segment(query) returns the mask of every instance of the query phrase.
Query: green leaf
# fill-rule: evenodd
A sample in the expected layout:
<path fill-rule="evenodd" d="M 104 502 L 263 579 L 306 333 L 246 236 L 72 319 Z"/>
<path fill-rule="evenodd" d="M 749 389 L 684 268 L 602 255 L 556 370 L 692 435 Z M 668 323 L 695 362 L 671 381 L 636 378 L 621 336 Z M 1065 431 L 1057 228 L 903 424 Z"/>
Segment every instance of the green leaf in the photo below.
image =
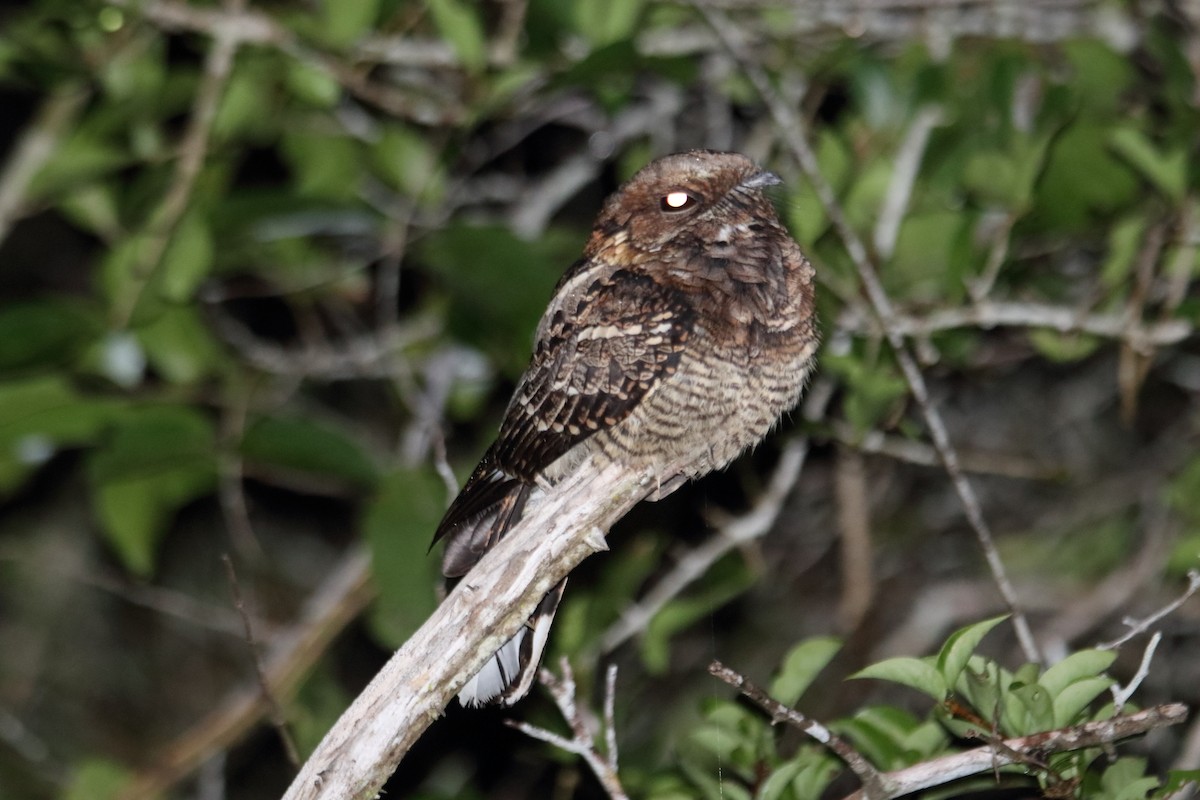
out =
<path fill-rule="evenodd" d="M 670 641 L 674 634 L 692 625 L 746 590 L 754 581 L 753 577 L 737 558 L 727 558 L 719 562 L 709 574 L 704 586 L 695 593 L 672 600 L 659 611 L 650 622 L 642 639 L 642 653 L 643 661 L 649 671 L 661 674 L 669 665 Z"/>
<path fill-rule="evenodd" d="M 297 60 L 289 63 L 285 76 L 286 83 L 292 94 L 304 102 L 315 107 L 327 109 L 335 106 L 341 96 L 341 87 L 329 71 L 320 65 L 303 60 Z"/>
<path fill-rule="evenodd" d="M 1078 721 L 1079 715 L 1100 695 L 1105 692 L 1116 682 L 1112 678 L 1105 677 L 1079 679 L 1069 684 L 1053 697 L 1054 716 L 1055 726 L 1060 727 L 1072 724 Z"/>
<path fill-rule="evenodd" d="M 941 649 L 937 657 L 937 665 L 946 686 L 954 686 L 963 670 L 984 636 L 1000 623 L 1007 619 L 1008 615 L 1002 615 L 961 628 L 951 635 Z"/>
<path fill-rule="evenodd" d="M 336 47 L 346 47 L 354 43 L 373 26 L 378 14 L 379 0 L 325 0 L 322 4 L 323 14 L 323 24 L 317 29 L 322 40 Z"/>
<path fill-rule="evenodd" d="M 1033 683 L 1014 688 L 1010 693 L 1018 702 L 1023 712 L 1021 719 L 1015 719 L 1013 714 L 1007 714 L 1004 721 L 1012 726 L 1011 734 L 1016 735 L 1027 735 L 1052 729 L 1056 726 L 1053 701 L 1050 693 L 1041 684 Z"/>
<path fill-rule="evenodd" d="M 629 39 L 633 36 L 643 9 L 644 0 L 613 0 L 603 3 L 588 2 L 583 0 L 573 4 L 576 30 L 596 47 L 602 47 Z"/>
<path fill-rule="evenodd" d="M 98 759 L 89 759 L 76 767 L 66 788 L 61 796 L 61 800 L 111 800 L 118 797 L 132 782 L 133 776 L 128 770 L 116 763 Z"/>
<path fill-rule="evenodd" d="M 211 235 L 201 214 L 192 212 L 182 219 L 164 254 L 156 276 L 158 289 L 165 298 L 175 303 L 183 303 L 191 300 L 194 291 L 208 275 L 213 262 L 213 244 Z"/>
<path fill-rule="evenodd" d="M 10 305 L 0 310 L 0 370 L 11 370 L 35 367 L 52 367 L 61 366 L 73 359 L 88 342 L 100 334 L 101 323 L 96 314 L 83 304 L 64 297 L 33 301 Z"/>
<path fill-rule="evenodd" d="M 372 554 L 372 572 L 379 591 L 370 619 L 372 631 L 383 645 L 398 648 L 437 605 L 436 587 L 440 581 L 438 560 L 429 554 L 433 533 L 446 508 L 447 488 L 432 468 L 399 469 L 383 477 L 376 494 L 367 509 L 363 524 L 363 532 Z"/>
<path fill-rule="evenodd" d="M 907 745 L 908 736 L 919 724 L 917 719 L 901 709 L 886 707 L 865 708 L 852 718 L 840 721 L 834 726 L 839 732 L 853 740 L 856 748 L 879 768 L 889 770 L 902 767 L 914 762 L 919 755 L 910 751 Z"/>
<path fill-rule="evenodd" d="M 216 371 L 223 361 L 223 356 L 208 327 L 202 320 L 198 310 L 193 304 L 166 309 L 159 318 L 137 329 L 136 334 L 150 364 L 161 377 L 173 384 L 192 384 Z"/>
<path fill-rule="evenodd" d="M 295 190 L 300 196 L 338 202 L 348 202 L 356 197 L 361 180 L 364 159 L 358 144 L 344 135 L 328 134 L 306 130 L 295 130 L 286 132 L 282 140 L 282 152 L 293 173 Z"/>
<path fill-rule="evenodd" d="M 1104 800 L 1143 800 L 1149 792 L 1158 787 L 1160 782 L 1155 778 L 1145 776 L 1146 759 L 1126 756 L 1118 759 L 1105 770 L 1101 778 L 1101 791 L 1098 796 Z"/>
<path fill-rule="evenodd" d="M 755 795 L 755 800 L 777 800 L 783 796 L 793 780 L 805 766 L 805 762 L 798 758 L 792 758 L 775 768 L 759 788 Z"/>
<path fill-rule="evenodd" d="M 1112 665 L 1116 657 L 1115 651 L 1109 650 L 1086 649 L 1071 654 L 1056 664 L 1050 667 L 1037 680 L 1055 698 L 1068 686 L 1077 681 L 1099 676 Z"/>
<path fill-rule="evenodd" d="M 1107 213 L 1126 206 L 1132 202 L 1138 187 L 1135 177 L 1123 161 L 1118 160 L 1108 146 L 1109 129 L 1107 125 L 1081 120 L 1068 127 L 1052 144 L 1037 188 L 1033 218 L 1049 230 L 1076 229 L 1088 225 L 1094 213 Z"/>
<path fill-rule="evenodd" d="M 583 237 L 551 230 L 534 242 L 521 240 L 505 227 L 452 224 L 427 236 L 414 246 L 422 264 L 442 279 L 451 296 L 449 321 L 453 334 L 502 360 L 511 373 L 517 373 L 527 365 L 533 332 L 556 282 L 570 262 L 578 256 Z"/>
<path fill-rule="evenodd" d="M 1106 287 L 1115 288 L 1121 285 L 1130 275 L 1147 223 L 1144 214 L 1138 213 L 1121 218 L 1110 228 L 1108 240 L 1108 252 L 1100 272 L 1102 282 Z"/>
<path fill-rule="evenodd" d="M 215 438 L 210 420 L 189 408 L 172 406 L 142 408 L 123 416 L 109 440 L 90 456 L 88 470 L 93 489 L 95 509 L 105 535 L 128 569 L 142 577 L 151 573 L 158 543 L 168 523 L 179 507 L 211 491 L 216 485 Z"/>
<path fill-rule="evenodd" d="M 778 673 L 770 685 L 769 694 L 784 705 L 790 706 L 796 703 L 819 673 L 841 648 L 841 641 L 832 637 L 816 637 L 804 641 L 794 646 L 784 658 Z"/>
<path fill-rule="evenodd" d="M 482 24 L 476 11 L 470 5 L 454 0 L 428 0 L 427 6 L 441 37 L 451 44 L 463 65 L 471 72 L 480 73 L 487 65 L 487 43 Z"/>
<path fill-rule="evenodd" d="M 1026 334 L 1031 344 L 1044 356 L 1053 362 L 1068 363 L 1081 360 L 1092 354 L 1101 343 L 1097 337 L 1080 333 L 1064 333 L 1050 329 L 1029 329 Z"/>
<path fill-rule="evenodd" d="M 325 479 L 332 478 L 338 479 L 356 488 L 371 488 L 379 479 L 379 470 L 374 461 L 352 437 L 337 428 L 308 419 L 285 417 L 263 417 L 253 422 L 246 430 L 240 449 L 244 457 L 258 468 L 277 469 L 307 474 Z"/>
<path fill-rule="evenodd" d="M 909 657 L 897 657 L 870 665 L 851 676 L 850 679 L 864 679 L 868 678 L 884 680 L 908 686 L 924 693 L 940 703 L 948 695 L 948 689 L 941 672 L 926 660 Z"/>
<path fill-rule="evenodd" d="M 1139 129 L 1129 126 L 1120 126 L 1110 134 L 1110 143 L 1113 149 L 1137 170 L 1147 180 L 1173 202 L 1180 203 L 1186 193 L 1188 172 L 1187 153 L 1183 148 L 1176 148 L 1164 153 L 1157 150 L 1147 137 Z"/>
<path fill-rule="evenodd" d="M 79 395 L 61 375 L 54 375 L 0 384 L 0 494 L 13 490 L 64 445 L 84 444 L 94 440 L 120 407 L 120 402 L 102 398 L 90 398 Z"/>
<path fill-rule="evenodd" d="M 440 164 L 437 153 L 426 135 L 412 128 L 398 124 L 388 124 L 372 149 L 372 160 L 378 174 L 396 188 L 411 197 L 430 202 L 440 198 L 444 190 Z"/>
<path fill-rule="evenodd" d="M 51 157 L 31 182 L 29 189 L 29 200 L 50 197 L 60 192 L 90 183 L 126 165 L 130 159 L 127 154 L 90 127 L 80 127 L 55 148 Z"/>

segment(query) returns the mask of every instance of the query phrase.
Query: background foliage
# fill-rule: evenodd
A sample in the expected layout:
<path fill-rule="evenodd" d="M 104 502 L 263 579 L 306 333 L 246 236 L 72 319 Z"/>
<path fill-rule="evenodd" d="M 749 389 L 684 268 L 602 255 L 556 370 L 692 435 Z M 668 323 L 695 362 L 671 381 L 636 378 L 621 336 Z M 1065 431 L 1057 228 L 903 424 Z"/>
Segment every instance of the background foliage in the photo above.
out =
<path fill-rule="evenodd" d="M 733 58 L 693 5 L 645 0 L 202 2 L 36 0 L 0 8 L 0 462 L 0 791 L 5 798 L 145 796 L 275 797 L 293 774 L 268 718 L 285 717 L 302 756 L 436 601 L 436 562 L 425 549 L 453 488 L 491 439 L 554 281 L 578 254 L 601 198 L 653 156 L 690 147 L 743 150 L 786 178 L 778 204 L 819 272 L 825 347 L 809 401 L 770 442 L 726 472 L 635 512 L 613 532 L 613 548 L 574 577 L 551 648 L 571 656 L 586 691 L 603 662 L 619 663 L 617 718 L 625 783 L 637 797 L 807 797 L 854 787 L 831 754 L 774 729 L 704 672 L 713 657 L 774 682 L 777 695 L 811 714 L 831 721 L 883 769 L 950 748 L 963 732 L 919 694 L 845 676 L 886 657 L 936 654 L 952 631 L 1004 610 L 839 234 L 802 174 L 747 70 L 766 70 L 774 91 L 812 126 L 811 143 L 851 226 L 866 242 L 989 520 L 1040 645 L 1052 662 L 1119 634 L 1123 615 L 1143 616 L 1179 595 L 1200 559 L 1200 460 L 1197 456 L 1200 21 L 1193 3 L 1095 1 L 719 3 L 753 63 Z M 503 726 L 502 713 L 448 711 L 390 783 L 392 797 L 601 797 L 581 763 Z M 938 678 L 1007 732 L 1104 716 L 1109 680 L 1129 681 L 1145 638 L 1058 672 L 1051 694 L 1002 624 L 983 643 L 974 670 Z M 1069 785 L 1091 797 L 1142 797 L 1170 769 L 1200 769 L 1200 728 L 1158 731 L 1110 763 L 1093 751 L 1003 782 L 1014 787 Z M 1165 634 L 1135 702 L 1200 702 L 1200 608 L 1194 598 L 1156 626 Z M 227 554 L 279 710 L 264 704 L 222 554 Z M 793 489 L 764 495 L 785 442 L 808 455 Z M 965 674 L 991 674 L 1022 702 L 1001 719 Z M 559 725 L 543 696 L 512 712 L 539 724 Z M 760 532 L 733 542 L 748 511 L 767 515 Z M 687 564 L 699 579 L 673 585 Z M 994 786 L 991 775 L 956 790 Z"/>

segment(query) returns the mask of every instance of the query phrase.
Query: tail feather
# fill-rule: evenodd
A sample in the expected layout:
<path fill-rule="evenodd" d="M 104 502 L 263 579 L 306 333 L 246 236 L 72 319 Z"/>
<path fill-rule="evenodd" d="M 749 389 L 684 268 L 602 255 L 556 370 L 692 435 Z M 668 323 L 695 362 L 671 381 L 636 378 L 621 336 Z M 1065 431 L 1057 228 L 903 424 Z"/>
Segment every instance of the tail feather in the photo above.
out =
<path fill-rule="evenodd" d="M 490 658 L 476 675 L 465 684 L 458 695 L 461 706 L 476 707 L 496 702 L 504 706 L 511 706 L 526 695 L 531 687 L 538 671 L 552 622 L 566 585 L 565 578 L 544 597 L 527 623 Z"/>
<path fill-rule="evenodd" d="M 483 459 L 446 513 L 434 536 L 434 542 L 444 539 L 446 543 L 442 563 L 443 575 L 452 580 L 462 578 L 521 518 L 526 503 L 534 487 L 497 469 L 490 451 Z M 508 707 L 528 693 L 538 670 L 551 625 L 566 583 L 565 578 L 542 599 L 527 623 L 502 646 L 464 686 L 458 696 L 463 706 L 478 706 L 496 701 Z"/>

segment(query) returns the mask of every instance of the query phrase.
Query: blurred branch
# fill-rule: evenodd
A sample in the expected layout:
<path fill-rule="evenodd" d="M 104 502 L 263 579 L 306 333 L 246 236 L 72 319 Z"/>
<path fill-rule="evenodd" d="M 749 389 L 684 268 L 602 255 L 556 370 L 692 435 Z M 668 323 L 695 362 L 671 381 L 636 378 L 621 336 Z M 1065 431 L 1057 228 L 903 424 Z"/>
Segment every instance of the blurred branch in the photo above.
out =
<path fill-rule="evenodd" d="M 843 633 L 857 629 L 869 608 L 874 593 L 873 560 L 871 541 L 871 506 L 868 494 L 865 464 L 861 451 L 845 445 L 837 446 L 834 467 L 834 490 L 840 546 L 841 595 L 838 607 L 838 624 Z"/>
<path fill-rule="evenodd" d="M 711 566 L 732 550 L 765 535 L 774 525 L 792 488 L 798 479 L 808 450 L 807 437 L 798 437 L 787 442 L 763 493 L 745 513 L 720 522 L 715 532 L 702 544 L 686 552 L 654 585 L 640 600 L 623 609 L 619 618 L 601 636 L 598 646 L 600 653 L 610 652 L 627 640 L 643 632 L 657 613 L 690 585 L 705 575 Z"/>
<path fill-rule="evenodd" d="M 908 206 L 923 157 L 933 128 L 940 124 L 943 116 L 942 110 L 936 106 L 924 106 L 916 114 L 897 150 L 892 169 L 892 175 L 880 209 L 874 232 L 874 245 L 881 258 L 888 259 L 893 254 L 901 223 Z"/>
<path fill-rule="evenodd" d="M 828 421 L 831 436 L 834 440 L 867 454 L 876 454 L 907 463 L 927 467 L 940 467 L 941 463 L 935 448 L 923 442 L 900 435 L 889 435 L 880 430 L 859 431 L 851 424 L 843 420 L 834 419 Z M 960 454 L 963 469 L 969 472 L 1035 480 L 1048 480 L 1063 475 L 1063 469 L 1055 466 L 1041 466 L 1031 459 L 992 452 L 966 452 Z"/>
<path fill-rule="evenodd" d="M 988 773 L 1005 766 L 1022 763 L 1031 758 L 1044 758 L 1046 754 L 1078 750 L 1114 742 L 1160 728 L 1179 724 L 1187 720 L 1188 710 L 1184 704 L 1165 704 L 1131 714 L 1006 740 L 964 752 L 929 760 L 904 769 L 884 773 L 881 777 L 890 790 L 884 794 L 874 794 L 865 788 L 848 796 L 844 800 L 888 800 L 928 788 L 944 785 L 961 778 Z"/>
<path fill-rule="evenodd" d="M 600 652 L 609 653 L 621 644 L 644 631 L 654 617 L 669 602 L 706 573 L 710 567 L 731 551 L 767 534 L 775 524 L 792 489 L 798 481 L 808 452 L 809 442 L 807 437 L 797 437 L 787 441 L 763 492 L 744 513 L 734 516 L 711 513 L 707 516 L 717 529 L 706 541 L 677 559 L 675 563 L 639 601 L 626 607 L 618 620 L 611 625 L 600 638 L 598 646 Z M 803 406 L 803 417 L 810 422 L 823 417 L 833 394 L 829 382 L 818 378 L 809 391 Z"/>
<path fill-rule="evenodd" d="M 170 186 L 146 225 L 147 240 L 138 252 L 138 259 L 131 269 L 132 288 L 114 301 L 115 322 L 120 327 L 127 325 L 147 285 L 158 268 L 179 223 L 187 209 L 196 182 L 207 155 L 209 139 L 221 97 L 228 81 L 240 42 L 240 33 L 224 26 L 215 34 L 205 61 L 203 75 L 197 90 L 188 124 L 179 146 L 179 154 Z M 246 0 L 226 0 L 225 11 L 236 13 L 242 9 Z"/>
<path fill-rule="evenodd" d="M 824 178 L 816 155 L 809 144 L 807 123 L 779 95 L 762 69 L 742 49 L 730 33 L 735 27 L 725 16 L 700 0 L 695 6 L 740 65 L 743 72 L 765 103 L 770 114 L 808 180 L 856 268 L 859 278 L 929 430 L 934 445 L 979 542 L 996 584 L 1012 615 L 1012 622 L 1026 659 L 1031 662 L 1041 663 L 1039 649 L 1001 560 L 973 487 L 963 472 L 941 416 L 933 405 L 923 374 L 907 348 L 904 336 L 894 325 L 896 314 L 878 276 L 878 272 L 863 243 L 846 218 L 832 186 Z"/>
<path fill-rule="evenodd" d="M 268 714 L 278 734 L 289 762 L 294 767 L 298 769 L 301 764 L 294 740 L 288 728 L 282 707 L 270 685 L 250 616 L 246 609 L 237 574 L 232 559 L 227 555 L 223 555 L 222 560 L 225 567 L 234 605 L 242 621 L 245 642 L 250 651 L 257 681 L 267 704 Z"/>
<path fill-rule="evenodd" d="M 395 377 L 393 352 L 431 339 L 441 332 L 440 321 L 428 314 L 412 318 L 392 329 L 385 342 L 371 333 L 318 346 L 284 347 L 258 337 L 239 321 L 221 310 L 216 302 L 209 302 L 212 313 L 210 317 L 217 332 L 247 362 L 266 373 L 279 376 L 334 381 L 375 377 L 389 379 Z"/>
<path fill-rule="evenodd" d="M 1158 322 L 1130 321 L 1125 313 L 1089 313 L 1063 306 L 1031 302 L 998 302 L 985 300 L 968 306 L 936 310 L 920 316 L 897 313 L 888 321 L 890 330 L 902 336 L 924 338 L 939 332 L 963 328 L 977 328 L 985 330 L 1000 327 L 1046 328 L 1065 333 L 1081 333 L 1128 342 L 1130 347 L 1140 352 L 1148 352 L 1154 348 L 1178 343 L 1195 334 L 1193 325 L 1184 319 L 1174 319 Z M 861 309 L 848 307 L 838 320 L 838 326 L 855 333 L 878 335 L 881 331 L 878 319 L 866 316 Z"/>
<path fill-rule="evenodd" d="M 561 679 L 557 678 L 546 668 L 539 671 L 540 682 L 548 689 L 560 712 L 571 728 L 572 738 L 568 739 L 543 728 L 520 721 L 506 720 L 507 724 L 531 737 L 551 744 L 563 750 L 582 757 L 612 800 L 629 800 L 619 779 L 618 760 L 613 716 L 616 670 L 615 665 L 610 665 L 606 672 L 603 733 L 606 741 L 606 751 L 603 755 L 597 750 L 594 721 L 578 707 L 574 677 L 568 660 L 564 657 L 560 660 Z"/>
<path fill-rule="evenodd" d="M 63 134 L 71 128 L 79 112 L 90 96 L 90 92 L 79 84 L 68 83 L 60 86 L 48 95 L 11 150 L 0 173 L 0 245 L 4 242 L 17 218 L 22 214 L 28 188 L 33 179 L 54 153 Z"/>
<path fill-rule="evenodd" d="M 263 669 L 266 685 L 273 696 L 285 703 L 292 696 L 313 665 L 326 651 L 331 641 L 363 610 L 374 594 L 369 578 L 370 557 L 364 550 L 354 550 L 333 567 L 327 579 L 310 598 L 296 623 L 269 640 Z M 121 800 L 152 800 L 207 762 L 214 754 L 235 744 L 270 711 L 262 688 L 257 683 L 232 693 L 210 714 L 154 755 L 149 769 L 140 775 L 128 789 L 118 795 Z"/>
<path fill-rule="evenodd" d="M 607 548 L 603 534 L 654 486 L 654 476 L 633 474 L 617 463 L 598 470 L 588 461 L 547 495 L 534 493 L 520 522 L 474 567 L 423 625 L 385 665 L 324 738 L 285 794 L 286 800 L 326 800 L 370 796 L 377 792 L 403 757 L 464 684 L 525 621 L 547 591 L 590 554 Z"/>

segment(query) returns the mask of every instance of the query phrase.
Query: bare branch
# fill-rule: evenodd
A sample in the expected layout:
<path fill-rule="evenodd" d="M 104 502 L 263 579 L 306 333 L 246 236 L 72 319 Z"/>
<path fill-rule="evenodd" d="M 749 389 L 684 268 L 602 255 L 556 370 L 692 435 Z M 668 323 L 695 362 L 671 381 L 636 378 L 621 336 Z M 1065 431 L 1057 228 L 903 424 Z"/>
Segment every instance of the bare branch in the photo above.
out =
<path fill-rule="evenodd" d="M 1184 704 L 1165 704 L 1132 714 L 1002 741 L 964 752 L 933 759 L 904 769 L 886 773 L 880 777 L 889 785 L 889 794 L 875 795 L 864 789 L 847 796 L 844 800 L 887 800 L 931 787 L 944 785 L 960 778 L 987 773 L 1002 767 L 1024 762 L 1031 757 L 1043 757 L 1047 753 L 1072 751 L 1114 742 L 1155 729 L 1183 723 L 1189 714 Z"/>
<path fill-rule="evenodd" d="M 374 796 L 406 753 L 459 690 L 501 644 L 521 626 L 547 591 L 597 548 L 605 546 L 595 531 L 606 531 L 654 486 L 653 476 L 632 474 L 619 464 L 599 469 L 588 461 L 547 495 L 535 491 L 521 520 L 469 573 L 431 616 L 379 672 L 321 742 L 285 795 L 286 800 L 326 800 Z"/>
<path fill-rule="evenodd" d="M 615 734 L 612 717 L 616 670 L 615 665 L 610 665 L 607 671 L 604 704 L 605 721 L 603 734 L 606 741 L 606 753 L 602 755 L 596 748 L 596 739 L 590 730 L 589 721 L 578 709 L 575 681 L 568 661 L 564 657 L 560 663 L 563 678 L 557 679 L 548 669 L 542 669 L 539 674 L 540 681 L 550 692 L 561 713 L 573 731 L 573 738 L 569 739 L 540 727 L 516 720 L 506 720 L 506 724 L 530 736 L 582 757 L 612 800 L 629 800 L 619 780 Z"/>
<path fill-rule="evenodd" d="M 808 180 L 856 268 L 859 278 L 929 430 L 931 438 L 979 542 L 996 584 L 1010 611 L 1017 637 L 1027 660 L 1036 663 L 1041 661 L 1039 649 L 999 555 L 990 530 L 972 485 L 963 472 L 941 415 L 934 407 L 923 375 L 907 348 L 904 336 L 894 325 L 895 312 L 863 243 L 846 218 L 832 186 L 824 178 L 816 155 L 809 144 L 807 124 L 777 92 L 762 69 L 746 53 L 733 33 L 736 28 L 724 14 L 701 2 L 694 5 L 734 58 L 767 107 L 779 130 Z"/>

